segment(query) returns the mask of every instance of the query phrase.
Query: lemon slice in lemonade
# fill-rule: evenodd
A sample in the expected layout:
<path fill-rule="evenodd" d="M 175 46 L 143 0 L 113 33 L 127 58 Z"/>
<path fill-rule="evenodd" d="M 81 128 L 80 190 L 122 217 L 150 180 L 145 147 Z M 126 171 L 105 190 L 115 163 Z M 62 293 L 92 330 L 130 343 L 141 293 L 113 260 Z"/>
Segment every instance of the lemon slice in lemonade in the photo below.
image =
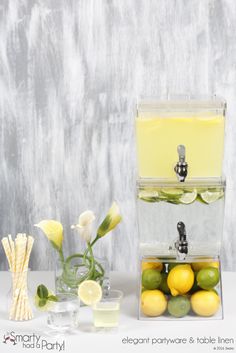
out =
<path fill-rule="evenodd" d="M 99 283 L 95 281 L 91 280 L 86 280 L 79 285 L 78 290 L 78 295 L 82 302 L 86 305 L 90 306 L 95 304 L 99 302 L 102 298 L 102 289 Z"/>

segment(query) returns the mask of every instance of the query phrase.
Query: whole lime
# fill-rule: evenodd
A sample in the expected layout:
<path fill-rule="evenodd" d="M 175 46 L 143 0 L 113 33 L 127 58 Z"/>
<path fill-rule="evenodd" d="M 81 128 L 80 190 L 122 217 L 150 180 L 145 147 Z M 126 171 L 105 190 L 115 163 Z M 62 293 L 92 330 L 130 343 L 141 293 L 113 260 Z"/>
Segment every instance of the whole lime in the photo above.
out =
<path fill-rule="evenodd" d="M 190 300 L 185 296 L 178 296 L 174 297 L 171 297 L 171 298 L 168 303 L 168 311 L 170 314 L 171 315 L 177 318 L 180 318 L 186 316 L 189 312 L 191 307 Z"/>
<path fill-rule="evenodd" d="M 159 288 L 164 294 L 170 294 L 170 290 L 168 286 L 167 281 L 168 274 L 166 273 L 162 273 L 162 280 L 160 285 Z"/>
<path fill-rule="evenodd" d="M 212 267 L 208 267 L 200 270 L 197 275 L 197 282 L 198 286 L 202 288 L 202 289 L 209 290 L 215 287 L 218 283 L 220 278 L 219 271 L 217 268 Z"/>
<path fill-rule="evenodd" d="M 160 285 L 162 280 L 162 276 L 160 272 L 158 270 L 152 269 L 147 269 L 143 271 L 142 276 L 142 286 L 146 289 L 150 290 L 159 288 Z"/>

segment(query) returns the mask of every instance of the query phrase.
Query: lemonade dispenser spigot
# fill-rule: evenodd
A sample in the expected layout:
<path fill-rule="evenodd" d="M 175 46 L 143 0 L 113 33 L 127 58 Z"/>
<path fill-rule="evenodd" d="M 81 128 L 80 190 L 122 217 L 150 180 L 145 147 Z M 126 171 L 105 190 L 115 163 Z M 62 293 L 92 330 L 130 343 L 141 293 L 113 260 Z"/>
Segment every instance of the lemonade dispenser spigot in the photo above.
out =
<path fill-rule="evenodd" d="M 186 228 L 184 223 L 182 222 L 178 222 L 177 227 L 177 229 L 179 233 L 179 238 L 175 243 L 175 247 L 177 251 L 177 258 L 180 260 L 184 260 L 186 257 L 188 253 L 188 244 L 186 232 Z"/>
<path fill-rule="evenodd" d="M 175 172 L 177 177 L 180 182 L 184 182 L 187 176 L 188 172 L 188 164 L 185 160 L 185 154 L 186 156 L 185 150 L 186 150 L 184 145 L 178 145 L 177 150 L 179 156 L 179 160 L 176 165 L 174 169 Z"/>

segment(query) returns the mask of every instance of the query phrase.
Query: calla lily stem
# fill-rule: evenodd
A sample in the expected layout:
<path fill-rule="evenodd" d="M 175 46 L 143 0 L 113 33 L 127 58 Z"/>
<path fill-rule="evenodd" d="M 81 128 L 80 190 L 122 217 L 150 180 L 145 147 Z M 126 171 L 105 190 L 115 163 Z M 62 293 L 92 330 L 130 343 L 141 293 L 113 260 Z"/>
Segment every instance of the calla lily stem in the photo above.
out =
<path fill-rule="evenodd" d="M 100 278 L 102 280 L 105 272 L 101 264 L 97 261 L 94 258 L 92 247 L 96 242 L 100 238 L 97 236 L 92 243 L 87 242 L 87 248 L 83 254 L 80 253 L 74 254 L 65 259 L 61 250 L 59 253 L 60 259 L 62 263 L 63 267 L 63 279 L 66 284 L 70 286 L 76 287 L 82 282 L 89 279 L 96 280 Z M 89 270 L 85 274 L 78 279 L 77 276 L 77 271 L 79 267 L 85 267 Z M 79 258 L 83 259 L 82 264 L 71 266 L 71 261 L 75 258 Z"/>

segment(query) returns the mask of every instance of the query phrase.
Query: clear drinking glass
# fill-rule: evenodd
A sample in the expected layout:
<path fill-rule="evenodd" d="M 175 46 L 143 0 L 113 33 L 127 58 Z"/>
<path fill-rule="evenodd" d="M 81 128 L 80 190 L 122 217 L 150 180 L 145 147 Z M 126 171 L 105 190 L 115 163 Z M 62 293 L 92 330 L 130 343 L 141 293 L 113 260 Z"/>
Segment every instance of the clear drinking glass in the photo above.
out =
<path fill-rule="evenodd" d="M 11 287 L 7 295 L 7 307 L 9 318 L 10 320 L 19 321 L 25 321 L 33 319 L 34 315 L 33 314 L 33 306 L 32 304 L 33 300 L 32 293 L 28 287 L 28 274 L 31 269 L 26 269 L 19 272 L 10 271 L 12 279 Z"/>
<path fill-rule="evenodd" d="M 101 301 L 92 306 L 93 312 L 93 316 L 94 326 L 98 328 L 108 328 L 117 327 L 119 323 L 120 309 L 121 302 L 123 297 L 123 292 L 119 290 L 110 290 L 108 294 L 109 295 L 104 295 Z"/>
<path fill-rule="evenodd" d="M 57 294 L 58 301 L 52 303 L 48 310 L 47 324 L 51 329 L 59 331 L 68 331 L 77 328 L 78 324 L 79 316 L 79 312 L 80 302 L 78 296 L 70 293 L 66 293 L 62 294 Z"/>

